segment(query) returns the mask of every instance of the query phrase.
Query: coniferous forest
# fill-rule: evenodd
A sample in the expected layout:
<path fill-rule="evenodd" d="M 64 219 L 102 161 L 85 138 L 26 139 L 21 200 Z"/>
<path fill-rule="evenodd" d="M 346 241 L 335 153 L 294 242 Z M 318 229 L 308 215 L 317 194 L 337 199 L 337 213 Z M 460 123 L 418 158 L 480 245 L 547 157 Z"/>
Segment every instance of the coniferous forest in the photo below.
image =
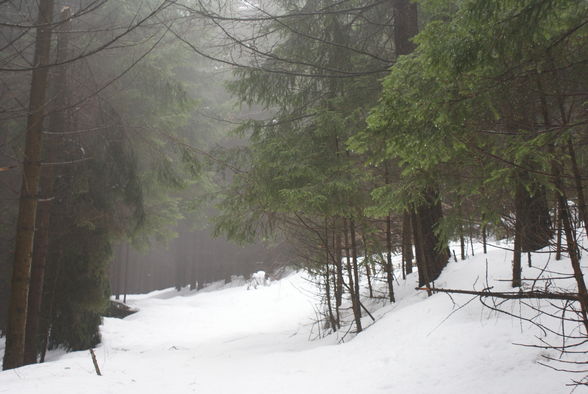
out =
<path fill-rule="evenodd" d="M 585 187 L 588 176 L 588 1 L 580 0 L 8 0 L 0 1 L 0 327 L 4 370 L 57 362 L 59 352 L 91 351 L 97 375 L 101 361 L 91 349 L 107 349 L 121 313 L 136 323 L 149 304 L 142 294 L 160 290 L 155 297 L 207 300 L 219 289 L 244 286 L 249 290 L 226 304 L 236 306 L 293 279 L 302 290 L 289 296 L 290 302 L 305 292 L 312 299 L 307 341 L 370 349 L 367 337 L 384 346 L 377 334 L 389 319 L 404 322 L 386 332 L 390 356 L 400 349 L 394 337 L 415 342 L 415 361 L 436 354 L 436 342 L 425 338 L 469 312 L 476 327 L 504 320 L 525 338 L 496 331 L 489 353 L 499 344 L 528 354 L 537 371 L 549 371 L 568 383 L 557 385 L 563 393 L 588 387 L 588 289 L 585 279 L 588 238 L 588 208 Z M 473 386 L 434 386 L 435 378 L 416 389 L 407 382 L 420 379 L 418 372 L 405 383 L 364 387 L 365 392 L 544 392 L 505 378 L 505 389 L 483 383 L 484 374 L 472 369 Z M 261 387 L 263 393 L 343 393 L 349 389 L 333 374 L 330 384 L 284 388 Z M 416 361 L 411 370 L 449 379 L 450 371 Z M 245 331 L 250 313 L 218 325 Z M 342 374 L 353 382 L 371 379 L 355 369 Z M 448 346 L 454 350 L 463 335 L 460 325 Z M 183 351 L 182 345 L 166 342 L 166 350 Z M 524 383 L 528 366 L 523 364 L 518 378 Z M 170 392 L 190 392 L 178 384 Z M 274 305 L 263 304 L 269 319 Z M 149 324 L 166 323 L 165 315 Z"/>

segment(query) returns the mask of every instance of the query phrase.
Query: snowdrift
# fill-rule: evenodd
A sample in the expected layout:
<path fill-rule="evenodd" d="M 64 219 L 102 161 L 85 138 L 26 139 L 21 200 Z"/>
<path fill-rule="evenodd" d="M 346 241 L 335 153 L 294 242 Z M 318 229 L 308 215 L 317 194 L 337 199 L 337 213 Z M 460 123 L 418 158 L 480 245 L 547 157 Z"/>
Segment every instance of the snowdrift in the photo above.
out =
<path fill-rule="evenodd" d="M 50 352 L 47 362 L 0 373 L 0 393 L 30 394 L 43 393 L 77 394 L 132 393 L 274 394 L 315 393 L 319 394 L 396 393 L 424 394 L 489 393 L 546 394 L 569 393 L 571 378 L 582 378 L 541 366 L 539 362 L 561 366 L 546 360 L 545 356 L 558 357 L 553 351 L 513 344 L 536 344 L 543 333 L 528 322 L 485 308 L 473 296 L 436 294 L 431 297 L 415 290 L 417 279 L 415 273 L 396 285 L 398 303 L 377 308 L 381 301 L 369 302 L 377 322 L 365 318 L 366 330 L 354 337 L 348 334 L 342 344 L 343 332 L 316 339 L 316 290 L 304 274 L 296 273 L 270 285 L 248 290 L 246 285 L 203 292 L 184 293 L 174 296 L 169 290 L 129 297 L 129 304 L 140 311 L 123 319 L 105 318 L 102 328 L 103 342 L 95 351 L 103 376 L 96 376 L 89 352 Z M 436 284 L 440 287 L 478 289 L 491 285 L 496 289 L 509 290 L 511 252 L 492 247 L 486 256 L 480 252 L 468 260 L 450 263 Z M 534 313 L 513 300 L 500 306 L 514 314 Z M 546 263 L 549 255 L 533 254 L 533 264 L 539 267 Z M 563 271 L 570 271 L 569 261 L 550 262 Z M 532 277 L 538 268 L 524 267 L 523 277 Z"/>

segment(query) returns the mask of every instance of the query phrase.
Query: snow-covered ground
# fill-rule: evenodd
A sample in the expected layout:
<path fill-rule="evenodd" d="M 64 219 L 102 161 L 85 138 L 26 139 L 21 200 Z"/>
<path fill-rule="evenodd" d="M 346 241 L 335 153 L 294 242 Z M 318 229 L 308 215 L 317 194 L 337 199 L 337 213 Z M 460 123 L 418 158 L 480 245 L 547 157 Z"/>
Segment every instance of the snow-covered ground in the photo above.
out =
<path fill-rule="evenodd" d="M 489 311 L 468 296 L 436 294 L 429 298 L 424 293 L 415 291 L 416 274 L 397 284 L 397 303 L 372 310 L 377 320 L 364 319 L 367 329 L 355 337 L 347 336 L 342 344 L 339 340 L 343 334 L 312 340 L 316 336 L 315 315 L 315 290 L 302 274 L 293 274 L 266 287 L 248 290 L 246 285 L 210 291 L 176 293 L 171 289 L 130 298 L 129 304 L 141 311 L 122 320 L 107 317 L 102 328 L 103 342 L 95 351 L 103 376 L 96 376 L 89 352 L 51 353 L 48 362 L 0 373 L 0 393 L 29 394 L 127 393 L 278 394 L 352 394 L 391 393 L 480 394 L 485 393 L 546 394 L 569 393 L 572 389 L 566 385 L 573 376 L 538 365 L 545 355 L 558 356 L 550 351 L 513 345 L 513 343 L 536 344 L 539 331 L 518 319 Z M 448 265 L 436 286 L 468 289 L 485 287 L 487 278 L 499 288 L 508 289 L 508 283 L 493 279 L 510 279 L 510 252 L 493 248 L 486 256 L 478 252 L 475 257 Z M 569 272 L 569 262 L 554 262 L 562 271 Z M 546 259 L 545 255 L 534 255 L 534 264 L 539 265 Z M 520 305 L 514 302 L 503 306 L 516 313 Z M 535 269 L 525 267 L 524 277 L 533 275 Z"/>

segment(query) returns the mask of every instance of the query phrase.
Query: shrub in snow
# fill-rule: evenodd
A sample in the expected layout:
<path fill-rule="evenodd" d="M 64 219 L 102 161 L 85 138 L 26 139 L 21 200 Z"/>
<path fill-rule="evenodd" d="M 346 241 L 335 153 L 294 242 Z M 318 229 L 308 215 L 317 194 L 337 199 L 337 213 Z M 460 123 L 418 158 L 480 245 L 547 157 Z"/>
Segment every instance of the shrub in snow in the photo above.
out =
<path fill-rule="evenodd" d="M 251 288 L 257 289 L 258 286 L 267 286 L 270 284 L 270 280 L 265 271 L 260 270 L 253 274 L 252 274 L 247 286 L 247 291 Z"/>

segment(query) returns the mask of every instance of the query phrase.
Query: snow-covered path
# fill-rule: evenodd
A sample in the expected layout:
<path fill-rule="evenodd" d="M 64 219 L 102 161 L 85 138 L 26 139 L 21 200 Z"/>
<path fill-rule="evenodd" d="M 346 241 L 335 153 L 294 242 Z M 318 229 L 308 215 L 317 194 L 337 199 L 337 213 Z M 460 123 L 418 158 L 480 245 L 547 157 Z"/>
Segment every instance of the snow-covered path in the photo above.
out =
<path fill-rule="evenodd" d="M 540 350 L 513 346 L 513 342 L 532 343 L 532 331 L 521 332 L 519 320 L 490 314 L 474 301 L 445 320 L 454 306 L 448 296 L 439 294 L 429 298 L 413 291 L 416 278 L 412 278 L 397 289 L 400 300 L 397 304 L 376 310 L 377 322 L 348 343 L 338 344 L 334 335 L 323 340 L 308 341 L 314 316 L 312 288 L 300 274 L 294 274 L 269 286 L 248 291 L 244 286 L 207 292 L 183 293 L 167 290 L 131 298 L 129 303 L 138 307 L 141 311 L 124 319 L 106 319 L 103 328 L 103 344 L 95 351 L 104 376 L 96 377 L 88 352 L 51 355 L 51 362 L 0 373 L 0 393 L 26 394 L 31 393 L 127 393 L 280 394 L 305 393 L 328 394 L 374 393 L 423 394 L 489 393 L 546 394 L 569 393 L 569 376 L 538 365 Z M 485 271 L 483 255 L 465 262 L 452 263 L 443 274 L 441 284 L 471 288 L 472 280 Z M 490 276 L 508 277 L 509 264 L 501 263 L 508 257 L 496 249 L 491 256 L 497 263 Z M 457 302 L 467 301 L 468 297 L 456 297 Z"/>

